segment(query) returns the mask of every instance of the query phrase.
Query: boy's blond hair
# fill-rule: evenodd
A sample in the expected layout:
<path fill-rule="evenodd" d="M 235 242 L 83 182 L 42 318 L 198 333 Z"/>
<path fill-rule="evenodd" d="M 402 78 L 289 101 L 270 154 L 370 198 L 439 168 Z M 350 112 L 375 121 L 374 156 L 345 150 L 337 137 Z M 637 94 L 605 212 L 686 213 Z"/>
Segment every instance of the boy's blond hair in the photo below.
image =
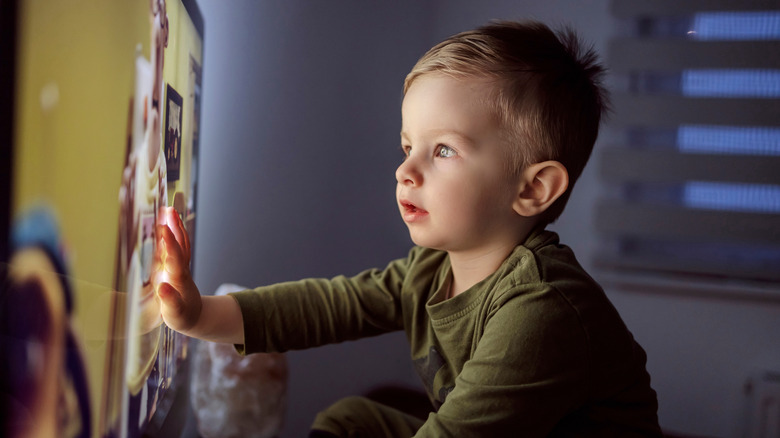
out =
<path fill-rule="evenodd" d="M 517 176 L 530 164 L 551 160 L 560 161 L 569 173 L 569 188 L 545 213 L 541 219 L 545 224 L 554 221 L 562 212 L 573 186 L 588 160 L 597 136 L 602 115 L 608 111 L 608 95 L 601 83 L 605 71 L 592 48 L 583 49 L 574 31 L 570 27 L 554 33 L 547 25 L 533 21 L 518 22 L 496 21 L 482 27 L 455 35 L 438 44 L 423 55 L 404 80 L 404 95 L 417 77 L 429 73 L 436 72 L 459 78 L 477 78 L 495 81 L 494 93 L 487 97 L 488 103 L 503 126 L 508 144 L 509 172 Z"/>

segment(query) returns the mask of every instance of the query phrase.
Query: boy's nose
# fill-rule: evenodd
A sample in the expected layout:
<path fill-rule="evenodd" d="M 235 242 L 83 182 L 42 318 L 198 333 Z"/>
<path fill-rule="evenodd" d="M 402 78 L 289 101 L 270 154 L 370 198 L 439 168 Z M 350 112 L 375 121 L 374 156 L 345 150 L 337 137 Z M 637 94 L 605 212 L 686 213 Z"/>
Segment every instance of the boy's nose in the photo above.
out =
<path fill-rule="evenodd" d="M 419 185 L 422 181 L 422 176 L 417 167 L 413 162 L 413 158 L 409 155 L 399 166 L 396 171 L 396 179 L 398 184 L 409 185 Z"/>

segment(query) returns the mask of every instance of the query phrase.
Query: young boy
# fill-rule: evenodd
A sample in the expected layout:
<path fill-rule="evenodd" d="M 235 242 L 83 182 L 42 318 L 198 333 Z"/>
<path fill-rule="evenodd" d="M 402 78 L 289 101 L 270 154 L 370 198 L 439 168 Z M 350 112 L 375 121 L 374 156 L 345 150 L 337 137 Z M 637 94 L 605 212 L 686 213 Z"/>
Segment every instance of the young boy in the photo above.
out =
<path fill-rule="evenodd" d="M 359 397 L 344 399 L 316 416 L 311 436 L 581 437 L 661 436 L 656 417 L 657 401 L 645 368 L 646 357 L 599 286 L 581 267 L 568 247 L 559 244 L 557 235 L 544 229 L 561 211 L 591 152 L 606 105 L 606 93 L 600 84 L 603 71 L 592 50 L 582 52 L 572 30 L 556 33 L 538 22 L 498 22 L 448 38 L 425 54 L 406 77 L 402 110 L 401 144 L 405 159 L 396 171 L 398 208 L 415 244 L 407 258 L 393 261 L 384 269 L 371 269 L 351 278 L 313 279 L 267 286 L 226 296 L 200 296 L 189 274 L 189 240 L 177 215 L 167 212 L 168 226 L 158 228 L 167 254 L 162 256 L 157 280 L 163 318 L 171 328 L 196 338 L 232 343 L 243 353 L 307 348 L 404 329 L 408 336 L 412 359 L 435 409 L 423 420 Z"/>

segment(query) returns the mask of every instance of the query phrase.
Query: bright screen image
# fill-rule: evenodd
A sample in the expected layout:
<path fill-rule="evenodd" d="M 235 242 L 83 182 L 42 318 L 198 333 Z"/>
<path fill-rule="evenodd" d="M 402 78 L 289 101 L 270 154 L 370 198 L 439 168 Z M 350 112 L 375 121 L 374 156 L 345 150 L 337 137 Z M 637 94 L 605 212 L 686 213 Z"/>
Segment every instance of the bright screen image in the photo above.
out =
<path fill-rule="evenodd" d="M 161 207 L 173 207 L 182 219 L 192 240 L 195 228 L 203 47 L 203 21 L 193 0 L 156 0 L 64 2 L 57 0 L 16 0 L 12 114 L 4 115 L 10 130 L 10 172 L 3 176 L 9 202 L 0 211 L 4 218 L 0 298 L 1 406 L 5 412 L 0 435 L 13 437 L 34 436 L 137 437 L 153 430 L 156 420 L 167 415 L 173 393 L 177 390 L 177 374 L 188 359 L 187 339 L 167 328 L 160 318 L 158 300 L 149 277 L 157 247 L 155 232 Z"/>

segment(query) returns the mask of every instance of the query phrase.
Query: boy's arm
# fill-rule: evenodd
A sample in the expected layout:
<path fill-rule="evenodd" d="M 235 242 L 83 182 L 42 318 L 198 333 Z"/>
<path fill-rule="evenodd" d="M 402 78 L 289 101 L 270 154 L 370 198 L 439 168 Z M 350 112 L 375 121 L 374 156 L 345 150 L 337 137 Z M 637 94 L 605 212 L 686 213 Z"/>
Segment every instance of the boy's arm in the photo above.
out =
<path fill-rule="evenodd" d="M 214 342 L 235 344 L 239 345 L 244 343 L 243 319 L 239 305 L 232 296 L 202 296 L 202 309 L 198 321 L 192 329 L 184 332 L 186 335 L 197 338 Z"/>
<path fill-rule="evenodd" d="M 283 352 L 289 350 L 302 349 L 366 337 L 403 329 L 403 315 L 401 299 L 401 291 L 409 259 L 400 259 L 389 263 L 385 270 L 369 269 L 351 277 L 339 276 L 330 279 L 314 278 L 274 284 L 250 290 L 231 293 L 229 296 L 239 302 L 242 311 L 245 337 L 241 351 L 245 355 L 257 352 Z"/>
<path fill-rule="evenodd" d="M 155 285 L 160 301 L 160 307 L 162 318 L 169 327 L 185 335 L 214 342 L 243 344 L 244 339 L 242 314 L 237 302 L 230 296 L 201 296 L 191 276 L 190 267 L 191 248 L 188 235 L 178 215 L 173 208 L 168 207 L 163 214 L 164 224 L 157 228 L 159 238 L 155 277 Z"/>

